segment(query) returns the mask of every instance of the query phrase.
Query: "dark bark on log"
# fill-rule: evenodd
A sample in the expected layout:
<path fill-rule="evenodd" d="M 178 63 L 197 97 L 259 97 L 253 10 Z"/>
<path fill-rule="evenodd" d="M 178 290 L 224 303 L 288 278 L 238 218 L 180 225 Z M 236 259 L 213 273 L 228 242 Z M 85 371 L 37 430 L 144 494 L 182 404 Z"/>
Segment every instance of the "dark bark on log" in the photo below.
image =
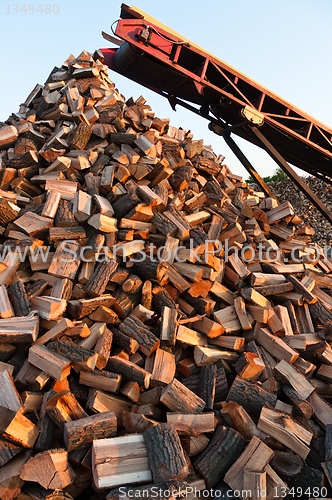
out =
<path fill-rule="evenodd" d="M 93 172 L 90 172 L 84 176 L 86 190 L 90 196 L 98 195 L 99 193 L 99 189 L 98 178 L 91 173 Z"/>
<path fill-rule="evenodd" d="M 0 437 L 0 468 L 8 462 L 16 455 L 22 450 L 22 448 L 15 444 L 11 443 L 4 439 L 4 438 Z"/>
<path fill-rule="evenodd" d="M 214 404 L 216 384 L 217 366 L 215 365 L 209 365 L 201 367 L 199 377 L 198 396 L 205 401 L 206 404 L 205 409 L 212 410 Z"/>
<path fill-rule="evenodd" d="M 113 294 L 115 299 L 115 303 L 113 305 L 113 309 L 118 315 L 121 319 L 125 319 L 140 302 L 141 293 L 140 292 L 133 294 L 129 294 L 125 292 L 119 287 Z"/>
<path fill-rule="evenodd" d="M 31 283 L 28 283 L 25 289 L 28 301 L 35 297 L 37 297 L 43 295 L 43 293 L 48 287 L 49 286 L 46 280 L 40 279 L 36 281 Z"/>
<path fill-rule="evenodd" d="M 302 460 L 298 455 L 285 452 L 276 451 L 274 456 L 271 461 L 270 465 L 281 478 L 289 484 L 292 484 L 292 480 L 294 480 L 300 473 L 304 464 Z"/>
<path fill-rule="evenodd" d="M 89 368 L 93 369 L 94 368 L 97 356 L 93 351 L 83 348 L 73 343 L 65 342 L 59 340 L 55 340 L 48 343 L 47 348 L 62 356 L 63 356 L 69 360 L 73 363 L 84 364 Z"/>
<path fill-rule="evenodd" d="M 13 168 L 17 169 L 30 167 L 31 166 L 35 166 L 38 162 L 38 157 L 35 151 L 30 150 L 24 153 L 18 155 L 16 158 L 12 158 L 11 160 L 6 160 L 5 163 L 7 168 Z"/>
<path fill-rule="evenodd" d="M 118 264 L 114 261 L 105 261 L 97 264 L 95 269 L 89 280 L 84 287 L 84 289 L 88 295 L 94 297 L 101 296 L 104 292 L 111 275 L 116 271 Z"/>
<path fill-rule="evenodd" d="M 116 144 L 126 144 L 136 147 L 135 142 L 139 136 L 137 135 L 139 134 L 116 133 L 110 133 L 110 142 Z"/>
<path fill-rule="evenodd" d="M 190 165 L 185 165 L 180 167 L 169 177 L 169 181 L 172 187 L 175 191 L 180 191 L 186 189 L 190 180 L 192 179 L 194 172 L 194 168 Z"/>
<path fill-rule="evenodd" d="M 258 430 L 254 422 L 249 415 L 242 406 L 235 402 L 231 401 L 223 404 L 223 407 L 220 413 L 224 420 L 227 425 L 232 428 L 236 430 L 246 439 L 250 441 L 253 436 L 255 436 L 262 440 L 264 434 L 262 431 Z"/>
<path fill-rule="evenodd" d="M 301 488 L 304 493 L 307 489 L 312 492 L 314 487 L 319 489 L 316 491 L 321 491 L 323 484 L 323 472 L 317 469 L 311 467 L 306 464 L 305 463 L 300 473 L 293 480 L 291 485 L 296 492 L 296 488 Z M 307 495 L 303 495 L 304 498 L 309 498 Z"/>
<path fill-rule="evenodd" d="M 120 197 L 119 199 L 114 202 L 111 201 L 114 212 L 114 216 L 118 219 L 124 218 L 137 204 L 141 201 L 139 197 L 134 193 L 130 193 Z"/>
<path fill-rule="evenodd" d="M 198 414 L 202 412 L 205 407 L 205 402 L 183 384 L 176 379 L 175 379 L 164 388 L 161 394 L 160 401 L 172 411 L 181 413 L 193 413 Z"/>
<path fill-rule="evenodd" d="M 15 383 L 17 387 L 23 390 L 29 390 L 38 392 L 45 386 L 48 381 L 50 377 L 44 372 L 36 367 L 32 365 L 26 360 L 18 373 L 15 378 Z"/>
<path fill-rule="evenodd" d="M 332 423 L 326 425 L 325 444 L 325 461 L 332 461 Z"/>
<path fill-rule="evenodd" d="M 40 431 L 38 438 L 35 445 L 36 450 L 41 451 L 45 451 L 52 448 L 53 438 L 54 440 L 54 434 L 56 426 L 54 422 L 45 410 L 45 406 L 48 400 L 56 394 L 56 392 L 52 390 L 44 394 L 43 399 L 40 415 L 39 427 Z"/>
<path fill-rule="evenodd" d="M 207 447 L 198 457 L 194 464 L 195 468 L 204 479 L 208 487 L 212 488 L 223 478 L 225 474 L 242 453 L 245 447 L 245 440 L 237 431 L 220 425 L 217 428 L 210 442 Z"/>
<path fill-rule="evenodd" d="M 90 416 L 83 419 L 65 423 L 64 428 L 64 439 L 67 449 L 69 452 L 74 450 L 87 447 L 95 439 L 101 439 L 115 436 L 117 432 L 117 419 L 113 411 L 103 413 Z"/>
<path fill-rule="evenodd" d="M 154 187 L 153 190 L 161 199 L 162 200 L 164 205 L 167 206 L 168 200 L 168 191 L 166 186 L 158 185 Z"/>
<path fill-rule="evenodd" d="M 279 284 L 273 285 L 268 285 L 260 287 L 255 287 L 256 290 L 262 295 L 266 297 L 267 296 L 275 295 L 291 291 L 293 290 L 293 286 L 292 283 L 283 283 Z"/>
<path fill-rule="evenodd" d="M 142 393 L 141 394 L 138 404 L 141 405 L 151 404 L 156 406 L 159 405 L 161 393 L 162 391 L 162 387 L 156 387 L 154 388 L 149 390 Z"/>
<path fill-rule="evenodd" d="M 68 304 L 68 311 L 74 319 L 79 319 L 89 315 L 94 311 L 100 306 L 110 307 L 114 305 L 116 299 L 110 295 L 104 295 L 104 296 L 87 299 L 81 299 L 70 301 Z"/>
<path fill-rule="evenodd" d="M 320 337 L 324 340 L 329 341 L 332 339 L 332 321 L 326 323 L 323 329 L 322 329 L 317 332 Z"/>
<path fill-rule="evenodd" d="M 155 483 L 166 481 L 172 479 L 183 479 L 188 476 L 189 472 L 188 465 L 182 447 L 180 439 L 173 425 L 168 423 L 162 423 L 145 431 L 143 435 L 146 445 L 150 466 Z"/>
<path fill-rule="evenodd" d="M 143 281 L 148 280 L 162 284 L 167 284 L 162 282 L 162 280 L 166 271 L 166 267 L 163 262 L 148 260 L 150 259 L 146 259 L 141 262 L 135 262 L 133 269 L 134 271 Z"/>
<path fill-rule="evenodd" d="M 85 123 L 81 122 L 75 132 L 75 134 L 72 140 L 70 145 L 72 149 L 80 150 L 84 150 L 92 134 L 92 131 L 91 126 Z"/>
<path fill-rule="evenodd" d="M 295 334 L 299 333 L 299 327 L 295 312 L 294 306 L 290 300 L 287 300 L 283 305 L 287 308 L 289 317 L 290 319 L 292 329 L 294 333 Z"/>
<path fill-rule="evenodd" d="M 214 308 L 216 304 L 216 302 L 209 298 L 203 299 L 205 298 L 197 297 L 198 298 L 193 297 L 189 294 L 184 294 L 183 298 L 187 302 L 194 307 L 197 313 L 202 315 L 203 314 L 207 314 L 205 315 L 209 316 L 214 312 Z"/>
<path fill-rule="evenodd" d="M 54 221 L 54 225 L 57 227 L 73 227 L 77 226 L 77 222 L 73 214 L 73 205 L 70 201 L 61 198 L 59 204 Z"/>
<path fill-rule="evenodd" d="M 321 325 L 326 325 L 324 324 L 332 320 L 332 312 L 327 309 L 327 307 L 321 302 L 319 301 L 313 304 L 309 304 L 309 309 L 312 316 L 316 321 L 317 323 Z"/>
<path fill-rule="evenodd" d="M 93 165 L 90 171 L 94 174 L 92 175 L 96 175 L 100 176 L 105 166 L 110 164 L 111 159 L 110 156 L 100 153 L 97 159 Z"/>
<path fill-rule="evenodd" d="M 49 241 L 52 243 L 61 242 L 64 240 L 77 240 L 86 238 L 86 234 L 85 229 L 81 226 L 77 226 L 68 228 L 58 227 L 54 227 L 49 229 Z"/>
<path fill-rule="evenodd" d="M 177 226 L 164 215 L 160 213 L 155 213 L 154 217 L 152 218 L 152 222 L 156 225 L 158 230 L 164 235 L 166 236 L 170 235 L 173 236 L 176 234 L 177 230 Z"/>
<path fill-rule="evenodd" d="M 140 345 L 140 349 L 145 355 L 150 356 L 160 345 L 160 341 L 144 324 L 144 323 L 134 316 L 129 316 L 120 324 L 119 328 L 121 332 L 136 340 Z"/>
<path fill-rule="evenodd" d="M 182 384 L 186 387 L 191 391 L 197 395 L 198 395 L 200 379 L 200 376 L 198 372 L 197 374 L 191 375 L 183 379 L 182 380 Z"/>
<path fill-rule="evenodd" d="M 0 343 L 0 361 L 3 362 L 7 362 L 12 357 L 16 350 L 16 348 L 14 345 L 5 343 Z"/>
<path fill-rule="evenodd" d="M 158 314 L 161 314 L 162 310 L 163 307 L 168 306 L 166 307 L 177 309 L 177 305 L 175 301 L 173 300 L 168 292 L 168 291 L 163 288 L 158 288 L 158 290 L 154 291 L 153 294 L 152 302 L 153 308 Z"/>
<path fill-rule="evenodd" d="M 25 168 L 21 168 L 17 170 L 18 177 L 22 177 L 26 179 L 30 179 L 35 176 L 39 174 L 39 168 L 37 164 L 36 166 L 32 166 Z"/>
<path fill-rule="evenodd" d="M 135 381 L 146 389 L 148 388 L 150 384 L 151 374 L 144 369 L 129 361 L 117 356 L 111 356 L 108 361 L 106 368 L 111 371 L 117 373 L 121 375 L 130 381 Z"/>
<path fill-rule="evenodd" d="M 27 298 L 26 292 L 22 281 L 19 278 L 17 281 L 12 283 L 8 288 L 8 292 L 9 298 L 14 310 L 15 316 L 25 316 L 29 314 L 30 310 L 29 302 Z"/>
<path fill-rule="evenodd" d="M 126 335 L 116 328 L 112 326 L 110 326 L 110 330 L 112 331 L 113 335 L 113 347 L 116 347 L 122 350 L 123 350 L 129 354 L 135 354 L 137 351 L 139 347 L 139 343 L 134 339 Z"/>
<path fill-rule="evenodd" d="M 231 387 L 228 395 L 225 401 L 234 401 L 243 406 L 248 413 L 251 414 L 259 415 L 263 406 L 267 406 L 274 408 L 277 399 L 277 395 L 266 390 L 255 383 L 252 383 L 238 377 L 236 377 Z"/>
<path fill-rule="evenodd" d="M 228 383 L 225 369 L 221 361 L 217 363 L 216 385 L 215 390 L 215 396 L 214 401 L 216 402 L 220 402 L 225 400 L 229 391 L 229 387 Z"/>
<path fill-rule="evenodd" d="M 293 388 L 288 385 L 282 385 L 282 389 L 284 393 L 290 401 L 297 413 L 301 416 L 308 420 L 313 416 L 313 408 L 309 401 L 305 400 L 299 396 L 297 392 Z"/>
<path fill-rule="evenodd" d="M 193 241 L 193 245 L 196 246 L 198 246 L 205 243 L 206 240 L 207 242 L 207 235 L 205 231 L 201 228 L 200 227 L 196 227 L 190 230 L 190 237 Z"/>

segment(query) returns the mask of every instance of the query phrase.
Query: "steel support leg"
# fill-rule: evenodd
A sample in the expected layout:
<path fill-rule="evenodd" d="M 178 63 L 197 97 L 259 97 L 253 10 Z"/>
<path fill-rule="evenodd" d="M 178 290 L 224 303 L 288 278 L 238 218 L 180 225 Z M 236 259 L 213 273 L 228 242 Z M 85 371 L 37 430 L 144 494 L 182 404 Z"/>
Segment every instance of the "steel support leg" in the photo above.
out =
<path fill-rule="evenodd" d="M 267 197 L 271 197 L 277 199 L 275 195 L 274 195 L 272 191 L 254 168 L 238 146 L 235 142 L 230 136 L 229 134 L 224 134 L 222 136 L 227 144 L 248 172 L 255 180 Z"/>
<path fill-rule="evenodd" d="M 313 204 L 329 222 L 332 225 L 332 213 L 322 202 L 302 179 L 296 173 L 285 160 L 282 156 L 265 137 L 259 129 L 255 127 L 252 127 L 252 131 L 261 142 L 266 150 L 279 166 L 289 177 L 294 183 L 307 197 Z"/>

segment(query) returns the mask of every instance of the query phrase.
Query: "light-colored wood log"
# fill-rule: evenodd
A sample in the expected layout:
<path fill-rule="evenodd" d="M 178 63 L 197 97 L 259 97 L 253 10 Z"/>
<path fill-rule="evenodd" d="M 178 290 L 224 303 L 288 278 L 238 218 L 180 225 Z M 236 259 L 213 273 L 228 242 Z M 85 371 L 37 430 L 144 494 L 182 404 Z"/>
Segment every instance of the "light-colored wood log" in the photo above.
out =
<path fill-rule="evenodd" d="M 303 399 L 307 399 L 314 390 L 314 386 L 306 379 L 304 375 L 300 373 L 291 365 L 284 359 L 283 359 L 275 366 L 275 370 L 282 378 L 287 380 L 294 389 Z"/>
<path fill-rule="evenodd" d="M 28 359 L 30 363 L 38 368 L 42 371 L 48 374 L 56 380 L 62 380 L 69 375 L 71 366 L 70 361 L 66 358 L 60 355 L 55 353 L 43 345 L 41 344 L 36 344 L 29 348 L 29 352 Z"/>
<path fill-rule="evenodd" d="M 151 481 L 152 477 L 145 443 L 142 434 L 131 435 L 104 439 L 99 439 L 94 441 L 92 447 L 92 469 L 94 482 L 97 488 L 109 488 L 126 484 L 132 484 Z"/>
<path fill-rule="evenodd" d="M 262 410 L 258 424 L 258 428 L 278 441 L 290 448 L 304 460 L 307 456 L 310 450 L 309 446 L 312 438 L 313 434 L 300 425 L 288 415 L 284 413 L 266 408 L 262 408 Z"/>
<path fill-rule="evenodd" d="M 202 433 L 209 432 L 214 432 L 216 422 L 215 424 L 214 412 L 209 413 L 195 414 L 173 413 L 167 413 L 167 422 L 171 423 L 175 428 L 179 434 L 184 435 L 198 435 Z"/>

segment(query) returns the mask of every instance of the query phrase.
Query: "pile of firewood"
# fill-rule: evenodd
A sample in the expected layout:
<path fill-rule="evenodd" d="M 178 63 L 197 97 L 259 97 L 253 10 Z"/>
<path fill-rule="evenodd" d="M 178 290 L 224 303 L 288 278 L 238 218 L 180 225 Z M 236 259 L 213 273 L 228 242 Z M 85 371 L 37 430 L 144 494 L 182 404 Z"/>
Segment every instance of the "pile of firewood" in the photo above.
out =
<path fill-rule="evenodd" d="M 332 241 L 332 230 L 331 225 L 306 197 L 295 185 L 291 180 L 285 180 L 280 182 L 276 182 L 268 183 L 280 202 L 291 200 L 295 213 L 301 216 L 305 224 L 310 225 L 315 231 L 312 240 L 321 245 L 331 245 Z M 332 210 L 332 184 L 325 183 L 324 181 L 312 176 L 302 178 L 310 188 L 320 199 L 326 207 Z"/>
<path fill-rule="evenodd" d="M 264 499 L 282 498 L 289 494 L 306 498 L 331 496 L 332 474 L 332 408 L 328 401 L 332 394 L 332 262 L 312 240 L 314 230 L 295 215 L 290 202 L 280 204 L 247 186 L 240 177 L 232 174 L 220 156 L 184 130 L 172 127 L 166 119 L 157 118 L 143 98 L 125 100 L 109 78 L 101 54 L 83 53 L 53 70 L 44 86 L 37 85 L 22 106 L 0 128 L 0 254 L 0 499 L 38 500 L 148 498 L 205 497 L 208 489 L 212 496 Z"/>

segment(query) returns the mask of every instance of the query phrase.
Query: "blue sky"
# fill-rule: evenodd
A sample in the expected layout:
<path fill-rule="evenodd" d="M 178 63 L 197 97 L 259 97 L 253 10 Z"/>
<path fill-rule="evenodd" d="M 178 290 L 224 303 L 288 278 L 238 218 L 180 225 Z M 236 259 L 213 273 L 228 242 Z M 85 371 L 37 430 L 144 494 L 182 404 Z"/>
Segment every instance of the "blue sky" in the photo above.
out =
<path fill-rule="evenodd" d="M 332 83 L 331 42 L 332 0 L 206 0 L 202 1 L 170 0 L 159 2 L 151 0 L 136 0 L 135 5 L 194 42 L 331 127 L 331 89 Z M 48 5 L 58 6 L 59 14 L 49 14 L 36 12 L 41 4 L 45 10 L 46 3 L 0 2 L 1 29 L 0 34 L 1 73 L 0 84 L 0 120 L 5 121 L 11 112 L 16 112 L 36 83 L 43 83 L 54 66 L 60 66 L 70 53 L 77 55 L 83 50 L 93 51 L 98 48 L 110 46 L 101 36 L 102 29 L 110 34 L 110 26 L 119 16 L 121 1 L 113 0 L 97 0 L 88 3 L 58 0 Z M 172 111 L 165 99 L 110 71 L 110 76 L 125 97 L 144 95 L 158 117 L 170 117 L 172 125 L 192 130 L 197 140 L 203 138 L 206 144 L 211 144 L 216 152 L 226 156 L 226 162 L 236 174 L 247 176 L 246 172 L 222 140 L 207 129 L 207 122 L 185 110 Z M 276 166 L 265 152 L 235 137 L 243 151 L 262 176 L 271 174 Z M 27 12 L 35 10 L 31 15 L 20 10 L 25 4 Z"/>

